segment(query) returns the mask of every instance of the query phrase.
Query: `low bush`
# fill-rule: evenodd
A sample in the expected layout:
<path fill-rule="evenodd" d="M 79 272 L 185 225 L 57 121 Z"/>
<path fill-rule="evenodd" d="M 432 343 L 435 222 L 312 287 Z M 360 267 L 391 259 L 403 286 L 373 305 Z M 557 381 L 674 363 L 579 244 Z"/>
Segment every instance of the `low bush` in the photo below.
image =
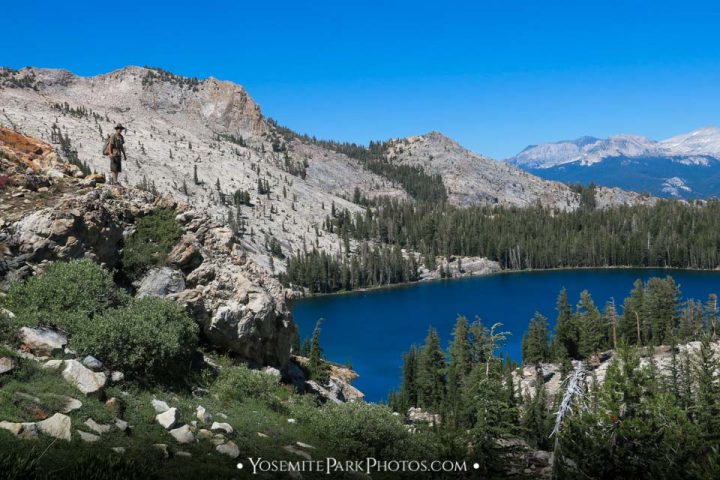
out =
<path fill-rule="evenodd" d="M 281 386 L 277 377 L 260 371 L 255 371 L 242 364 L 229 367 L 224 367 L 214 385 L 214 390 L 221 400 L 229 402 L 240 402 L 253 399 L 259 399 L 274 408 L 278 405 L 279 400 L 287 396 L 287 391 Z"/>
<path fill-rule="evenodd" d="M 151 297 L 131 301 L 125 308 L 108 310 L 98 316 L 91 322 L 84 323 L 71 338 L 71 346 L 79 352 L 92 354 L 103 361 L 110 367 L 146 380 L 159 381 L 178 379 L 188 372 L 191 365 L 192 355 L 198 344 L 198 326 L 177 303 L 172 301 Z"/>
<path fill-rule="evenodd" d="M 13 322 L 17 325 L 32 326 L 40 325 L 58 328 L 71 333 L 80 325 L 107 308 L 120 305 L 127 301 L 126 296 L 116 290 L 111 275 L 96 264 L 88 260 L 53 263 L 45 272 L 26 281 L 12 284 L 2 305 L 16 315 Z"/>
<path fill-rule="evenodd" d="M 52 264 L 46 272 L 21 283 L 13 284 L 2 304 L 16 315 L 11 327 L 42 325 L 61 329 L 69 334 L 69 346 L 81 354 L 90 354 L 97 357 L 109 367 L 120 370 L 139 380 L 147 381 L 174 380 L 187 373 L 198 342 L 198 327 L 181 306 L 170 300 L 148 297 L 138 300 L 116 288 L 110 274 L 92 261 L 81 260 Z M 0 319 L 0 334 L 6 320 Z M 9 334 L 2 337 L 9 340 Z"/>
<path fill-rule="evenodd" d="M 308 425 L 313 435 L 323 440 L 331 452 L 351 458 L 364 458 L 368 457 L 383 458 L 389 458 L 394 452 L 394 445 L 404 441 L 410 435 L 397 416 L 393 415 L 389 408 L 381 405 L 358 402 L 341 404 L 327 404 L 320 408 L 305 404 L 299 404 L 293 413 L 299 420 Z"/>
<path fill-rule="evenodd" d="M 166 265 L 167 256 L 182 234 L 182 230 L 175 218 L 174 212 L 170 210 L 158 210 L 136 221 L 136 231 L 128 238 L 123 249 L 121 258 L 123 271 L 130 280 L 138 280 L 151 266 Z"/>

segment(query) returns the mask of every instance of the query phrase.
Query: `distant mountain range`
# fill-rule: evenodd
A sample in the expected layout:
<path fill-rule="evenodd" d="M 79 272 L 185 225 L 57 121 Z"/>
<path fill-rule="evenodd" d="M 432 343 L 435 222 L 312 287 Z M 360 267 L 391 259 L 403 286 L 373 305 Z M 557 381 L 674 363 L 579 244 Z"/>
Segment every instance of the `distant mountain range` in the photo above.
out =
<path fill-rule="evenodd" d="M 574 183 L 589 183 L 649 193 L 656 196 L 683 198 L 697 198 L 720 197 L 720 127 L 706 127 L 656 142 L 646 137 L 631 135 L 618 135 L 603 139 L 587 136 L 572 140 L 529 146 L 517 155 L 504 161 L 546 179 Z"/>

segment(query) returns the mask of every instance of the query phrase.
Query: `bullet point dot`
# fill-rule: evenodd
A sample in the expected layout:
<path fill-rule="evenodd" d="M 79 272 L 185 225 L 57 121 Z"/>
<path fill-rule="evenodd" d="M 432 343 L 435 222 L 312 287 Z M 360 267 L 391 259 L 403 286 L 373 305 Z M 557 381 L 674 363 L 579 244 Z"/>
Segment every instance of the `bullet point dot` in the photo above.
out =
<path fill-rule="evenodd" d="M 480 466 L 479 463 L 474 463 L 473 466 L 474 469 L 479 469 Z"/>
<path fill-rule="evenodd" d="M 243 468 L 243 464 L 242 463 L 238 463 L 237 466 L 238 469 L 242 469 Z"/>

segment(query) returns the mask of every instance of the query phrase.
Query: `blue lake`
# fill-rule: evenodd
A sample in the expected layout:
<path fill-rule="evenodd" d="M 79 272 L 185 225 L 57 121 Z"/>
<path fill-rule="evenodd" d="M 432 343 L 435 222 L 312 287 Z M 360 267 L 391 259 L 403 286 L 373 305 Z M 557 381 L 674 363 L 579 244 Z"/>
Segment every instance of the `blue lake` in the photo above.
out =
<path fill-rule="evenodd" d="M 454 280 L 438 281 L 346 294 L 317 297 L 299 300 L 293 306 L 294 321 L 299 325 L 301 338 L 309 337 L 318 319 L 323 318 L 320 337 L 326 358 L 342 364 L 350 363 L 360 376 L 353 384 L 365 393 L 367 401 L 381 401 L 400 384 L 403 353 L 413 344 L 422 345 L 430 325 L 438 330 L 445 348 L 449 342 L 457 316 L 464 315 L 471 321 L 478 315 L 486 326 L 501 322 L 504 330 L 512 333 L 502 350 L 519 362 L 521 356 L 521 338 L 536 310 L 548 317 L 550 325 L 554 327 L 556 298 L 561 288 L 567 288 L 571 305 L 576 303 L 582 290 L 588 289 L 599 308 L 603 308 L 607 300 L 614 298 L 619 307 L 632 288 L 635 279 L 671 275 L 680 286 L 683 298 L 706 299 L 709 293 L 720 293 L 720 272 L 649 269 L 583 269 L 508 273 Z"/>

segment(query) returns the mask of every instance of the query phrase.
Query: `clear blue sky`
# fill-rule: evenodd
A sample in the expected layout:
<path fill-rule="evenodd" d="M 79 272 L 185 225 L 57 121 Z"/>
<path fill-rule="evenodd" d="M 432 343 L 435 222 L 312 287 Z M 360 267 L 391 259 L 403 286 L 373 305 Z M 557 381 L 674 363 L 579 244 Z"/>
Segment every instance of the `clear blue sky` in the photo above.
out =
<path fill-rule="evenodd" d="M 213 76 L 242 83 L 260 104 L 264 113 L 293 129 L 325 138 L 361 142 L 440 130 L 474 150 L 500 159 L 512 155 L 527 145 L 587 135 L 604 136 L 616 133 L 635 133 L 661 138 L 706 125 L 720 125 L 720 4 L 712 1 L 554 1 L 550 0 L 444 1 L 224 1 L 45 1 L 4 2 L 0 10 L 2 44 L 0 64 L 16 68 L 28 65 L 65 68 L 85 76 L 104 73 L 129 64 L 158 66 L 187 76 Z"/>

